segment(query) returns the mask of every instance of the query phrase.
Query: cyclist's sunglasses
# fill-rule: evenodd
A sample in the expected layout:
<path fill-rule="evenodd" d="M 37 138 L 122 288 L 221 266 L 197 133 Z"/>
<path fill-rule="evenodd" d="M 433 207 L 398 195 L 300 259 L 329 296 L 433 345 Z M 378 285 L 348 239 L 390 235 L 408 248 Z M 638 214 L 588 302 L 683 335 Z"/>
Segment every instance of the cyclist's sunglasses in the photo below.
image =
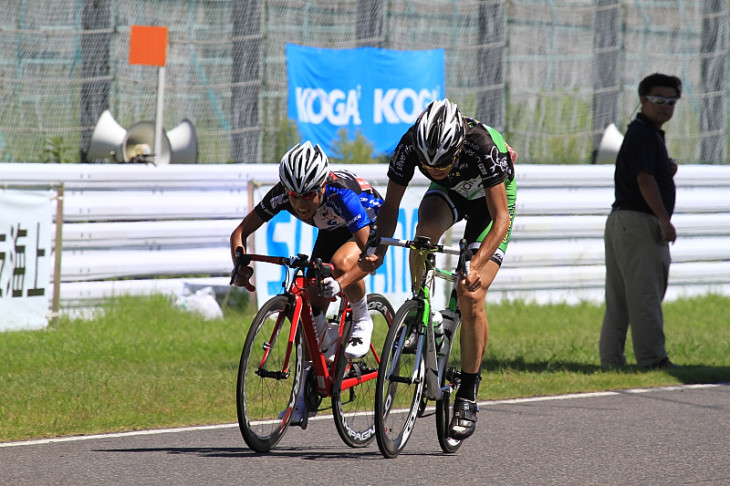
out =
<path fill-rule="evenodd" d="M 287 191 L 289 198 L 297 199 L 301 199 L 308 200 L 312 199 L 319 193 L 319 189 L 315 190 L 314 190 L 302 193 L 297 193 L 293 191 Z"/>
<path fill-rule="evenodd" d="M 432 170 L 443 171 L 449 169 L 454 165 L 458 158 L 460 154 L 461 150 L 458 151 L 452 159 L 447 159 L 444 163 L 433 166 L 426 165 L 423 161 L 419 159 L 419 162 L 424 169 L 428 170 Z"/>
<path fill-rule="evenodd" d="M 646 95 L 645 97 L 654 104 L 658 105 L 662 105 L 667 104 L 670 106 L 674 106 L 678 100 L 678 98 L 668 98 L 660 96 L 656 96 Z"/>

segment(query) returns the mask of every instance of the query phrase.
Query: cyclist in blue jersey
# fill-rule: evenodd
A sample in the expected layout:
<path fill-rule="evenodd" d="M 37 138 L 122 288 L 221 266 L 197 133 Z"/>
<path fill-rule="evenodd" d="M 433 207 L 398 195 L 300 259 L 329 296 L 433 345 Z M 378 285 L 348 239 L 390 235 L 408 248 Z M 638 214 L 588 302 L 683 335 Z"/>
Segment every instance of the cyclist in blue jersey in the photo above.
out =
<path fill-rule="evenodd" d="M 327 327 L 325 315 L 331 297 L 341 291 L 336 278 L 353 268 L 357 269 L 357 259 L 368 238 L 370 225 L 374 220 L 383 201 L 377 191 L 365 180 L 348 171 L 330 171 L 327 157 L 318 145 L 314 146 L 308 141 L 291 148 L 282 158 L 279 169 L 280 181 L 266 194 L 262 200 L 242 221 L 231 235 L 230 244 L 233 257 L 236 247 L 245 247 L 245 243 L 250 235 L 279 212 L 286 210 L 305 223 L 317 227 L 319 231 L 311 256 L 334 265 L 334 278 L 326 279 L 324 296 L 311 296 L 321 348 L 331 361 L 335 348 L 330 341 L 334 338 L 334 332 L 326 333 Z M 367 308 L 365 285 L 362 279 L 367 273 L 355 270 L 359 277 L 345 287 L 344 291 L 352 305 L 354 322 L 345 355 L 352 359 L 365 355 L 369 347 L 372 324 Z M 249 280 L 253 270 L 248 267 L 240 270 L 237 284 L 254 290 Z"/>
<path fill-rule="evenodd" d="M 389 181 L 385 200 L 377 218 L 377 229 L 380 236 L 391 237 L 395 230 L 401 199 L 417 167 L 432 183 L 420 203 L 416 233 L 437 242 L 446 230 L 462 219 L 466 220 L 465 238 L 474 252 L 469 273 L 459 281 L 458 293 L 463 322 L 461 333 L 461 384 L 454 401 L 454 411 L 449 430 L 450 437 L 464 440 L 474 432 L 477 418 L 477 401 L 481 362 L 487 346 L 488 324 L 485 309 L 486 294 L 500 267 L 510 236 L 514 214 L 516 191 L 514 164 L 515 154 L 497 131 L 472 119 L 463 117 L 455 104 L 443 99 L 432 102 L 400 140 L 391 159 L 388 173 Z M 362 271 L 374 271 L 381 263 L 388 246 L 381 246 L 371 255 L 363 259 L 359 266 Z M 412 271 L 422 271 L 422 262 L 412 261 Z"/>
<path fill-rule="evenodd" d="M 350 359 L 363 357 L 369 349 L 373 323 L 368 311 L 365 285 L 362 279 L 368 273 L 359 269 L 357 260 L 368 239 L 370 227 L 383 201 L 379 193 L 365 180 L 348 171 L 330 171 L 327 156 L 319 146 L 306 141 L 293 147 L 283 156 L 279 168 L 280 181 L 267 193 L 259 204 L 245 216 L 230 237 L 231 253 L 235 263 L 235 249 L 241 247 L 246 251 L 246 241 L 250 235 L 281 211 L 287 211 L 300 220 L 319 229 L 311 257 L 330 263 L 334 266 L 333 278 L 326 278 L 324 296 L 318 296 L 314 291 L 310 295 L 319 344 L 329 362 L 333 362 L 339 330 L 327 325 L 326 312 L 331 298 L 343 290 L 351 303 L 353 324 L 345 354 Z M 249 282 L 254 270 L 250 267 L 244 267 L 238 272 L 236 284 L 253 291 L 255 287 Z M 301 424 L 306 406 L 301 393 L 291 423 Z M 341 287 L 337 279 L 346 273 L 351 276 L 348 284 Z M 305 374 L 311 370 L 311 365 L 305 365 Z"/>

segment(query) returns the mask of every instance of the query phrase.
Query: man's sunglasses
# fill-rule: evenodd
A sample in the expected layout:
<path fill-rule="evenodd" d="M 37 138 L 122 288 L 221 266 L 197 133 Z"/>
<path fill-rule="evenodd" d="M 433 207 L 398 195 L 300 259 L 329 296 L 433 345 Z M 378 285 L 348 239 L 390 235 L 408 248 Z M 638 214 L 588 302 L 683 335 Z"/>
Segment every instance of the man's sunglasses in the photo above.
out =
<path fill-rule="evenodd" d="M 297 193 L 293 191 L 287 191 L 289 198 L 309 200 L 314 198 L 319 192 L 319 190 L 314 190 L 302 193 Z"/>
<path fill-rule="evenodd" d="M 433 166 L 429 166 L 424 163 L 420 161 L 421 166 L 426 170 L 439 171 L 443 171 L 449 169 L 454 165 L 453 161 L 450 162 L 445 165 Z"/>
<path fill-rule="evenodd" d="M 648 95 L 646 96 L 645 96 L 648 100 L 657 105 L 662 105 L 667 104 L 670 106 L 674 106 L 678 100 L 678 98 L 668 98 L 660 96 L 652 96 Z"/>
<path fill-rule="evenodd" d="M 432 170 L 443 171 L 451 168 L 456 162 L 460 156 L 461 150 L 460 150 L 450 159 L 448 159 L 439 164 L 435 166 L 430 166 L 424 163 L 424 161 L 419 158 L 419 162 L 424 169 L 428 170 Z"/>

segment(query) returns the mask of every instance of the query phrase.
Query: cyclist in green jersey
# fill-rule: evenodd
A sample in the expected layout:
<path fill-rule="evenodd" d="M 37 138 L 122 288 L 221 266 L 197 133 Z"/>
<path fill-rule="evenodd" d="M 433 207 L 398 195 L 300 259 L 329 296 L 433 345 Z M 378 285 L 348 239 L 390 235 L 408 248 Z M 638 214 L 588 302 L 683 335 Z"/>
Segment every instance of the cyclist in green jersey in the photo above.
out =
<path fill-rule="evenodd" d="M 400 202 L 417 167 L 432 183 L 420 203 L 416 235 L 429 237 L 433 241 L 438 241 L 446 230 L 462 219 L 466 220 L 465 238 L 474 252 L 469 273 L 463 276 L 458 287 L 463 323 L 461 334 L 462 370 L 462 383 L 454 402 L 454 412 L 449 432 L 454 439 L 464 439 L 472 435 L 475 429 L 478 409 L 477 404 L 481 362 L 487 346 L 488 324 L 485 309 L 486 292 L 498 273 L 510 237 L 516 197 L 513 162 L 516 155 L 497 131 L 475 120 L 462 116 L 457 106 L 447 99 L 432 102 L 403 136 L 395 150 L 389 166 L 387 194 L 376 221 L 379 236 L 392 237 L 396 226 Z M 360 269 L 373 272 L 382 263 L 387 247 L 381 245 L 374 254 L 361 260 Z M 421 262 L 411 261 L 412 272 L 422 269 Z"/>

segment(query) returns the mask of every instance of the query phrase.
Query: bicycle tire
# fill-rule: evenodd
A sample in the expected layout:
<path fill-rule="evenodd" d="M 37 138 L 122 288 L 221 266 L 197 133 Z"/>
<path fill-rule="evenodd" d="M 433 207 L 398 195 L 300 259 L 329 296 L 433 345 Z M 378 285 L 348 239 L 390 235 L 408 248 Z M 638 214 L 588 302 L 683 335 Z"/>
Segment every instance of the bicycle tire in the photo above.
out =
<path fill-rule="evenodd" d="M 239 428 L 248 447 L 257 452 L 269 452 L 283 437 L 291 421 L 302 379 L 302 346 L 298 335 L 290 352 L 288 348 L 288 339 L 292 324 L 289 300 L 285 295 L 278 295 L 266 302 L 256 314 L 249 329 L 242 352 L 238 372 L 236 397 Z M 268 350 L 265 365 L 266 375 L 259 372 L 266 350 Z M 287 358 L 290 374 L 281 373 Z"/>
<path fill-rule="evenodd" d="M 377 381 L 375 401 L 375 412 L 376 438 L 381 454 L 387 458 L 395 458 L 406 445 L 410 437 L 417 419 L 418 411 L 424 389 L 425 364 L 423 358 L 417 363 L 415 354 L 401 352 L 403 343 L 408 334 L 411 323 L 420 317 L 416 302 L 408 299 L 396 313 L 383 347 Z"/>
<path fill-rule="evenodd" d="M 376 375 L 379 369 L 380 353 L 394 315 L 393 309 L 389 301 L 383 296 L 379 294 L 369 294 L 367 298 L 368 306 L 374 324 L 370 349 L 366 355 L 361 358 L 348 361 L 344 354 L 346 345 L 340 346 L 337 361 L 339 369 L 335 372 L 338 377 L 333 386 L 332 407 L 335 424 L 338 433 L 345 444 L 353 448 L 360 448 L 369 445 L 375 438 L 374 404 L 376 384 Z M 372 376 L 372 378 L 342 390 L 343 380 L 362 376 Z"/>
<path fill-rule="evenodd" d="M 454 453 L 460 448 L 462 441 L 449 437 L 449 427 L 453 409 L 453 402 L 450 398 L 456 394 L 460 383 L 459 371 L 460 367 L 460 353 L 453 353 L 455 345 L 459 343 L 460 335 L 461 322 L 459 321 L 450 340 L 446 350 L 442 350 L 443 356 L 438 358 L 446 361 L 446 366 L 441 379 L 440 385 L 443 391 L 445 384 L 450 384 L 450 387 L 442 393 L 441 399 L 436 401 L 436 425 L 438 440 L 443 452 L 450 453 Z"/>

